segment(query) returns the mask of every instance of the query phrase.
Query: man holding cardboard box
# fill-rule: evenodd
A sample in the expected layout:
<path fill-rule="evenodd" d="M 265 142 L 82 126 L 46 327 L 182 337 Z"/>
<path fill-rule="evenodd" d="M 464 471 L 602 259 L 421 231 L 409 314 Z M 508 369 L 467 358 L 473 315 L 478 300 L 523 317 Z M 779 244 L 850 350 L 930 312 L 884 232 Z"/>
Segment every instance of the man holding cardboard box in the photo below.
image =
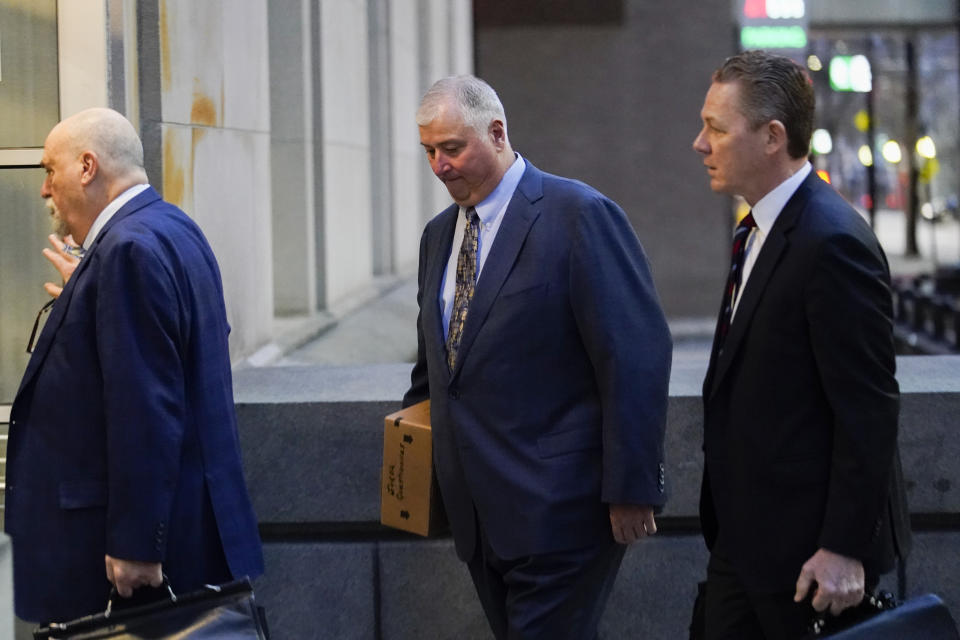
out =
<path fill-rule="evenodd" d="M 434 466 L 459 558 L 466 562 L 496 638 L 592 638 L 627 545 L 657 531 L 653 511 L 664 503 L 663 443 L 672 342 L 641 246 L 621 207 L 587 185 L 541 172 L 511 150 L 503 108 L 493 88 L 472 75 L 440 79 L 424 96 L 417 115 L 421 141 L 433 170 L 456 202 L 428 223 L 422 237 L 419 268 L 418 358 L 403 406 L 430 399 Z"/>

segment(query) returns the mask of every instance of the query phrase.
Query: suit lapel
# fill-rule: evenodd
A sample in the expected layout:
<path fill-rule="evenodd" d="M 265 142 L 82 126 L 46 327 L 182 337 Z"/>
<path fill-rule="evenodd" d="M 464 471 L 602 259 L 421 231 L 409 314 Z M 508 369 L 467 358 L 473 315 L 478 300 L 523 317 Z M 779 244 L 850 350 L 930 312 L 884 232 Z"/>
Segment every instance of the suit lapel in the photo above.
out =
<path fill-rule="evenodd" d="M 723 350 L 719 352 L 715 341 L 705 382 L 705 391 L 709 391 L 709 397 L 715 392 L 747 335 L 747 330 L 765 289 L 783 254 L 789 248 L 789 234 L 796 224 L 804 205 L 809 199 L 812 179 L 821 180 L 816 174 L 811 172 L 787 203 L 777 218 L 763 245 L 745 286 L 727 335 Z"/>
<path fill-rule="evenodd" d="M 23 390 L 36 374 L 46 357 L 55 335 L 65 318 L 77 286 L 82 280 L 101 241 L 119 220 L 159 199 L 159 195 L 152 187 L 148 188 L 127 202 L 102 228 L 91 246 L 86 252 L 51 309 L 50 315 L 42 330 L 19 387 L 18 394 Z"/>
<path fill-rule="evenodd" d="M 453 375 L 460 369 L 475 338 L 478 333 L 512 268 L 530 230 L 540 213 L 535 204 L 542 196 L 542 173 L 527 161 L 527 166 L 507 209 L 482 270 L 469 308 Z"/>
<path fill-rule="evenodd" d="M 440 290 L 452 247 L 452 243 L 459 210 L 459 206 L 453 205 L 439 215 L 436 244 L 428 253 L 421 310 L 422 316 L 424 339 L 434 341 L 434 345 L 442 355 L 445 362 L 446 356 L 442 310 L 440 304 Z"/>

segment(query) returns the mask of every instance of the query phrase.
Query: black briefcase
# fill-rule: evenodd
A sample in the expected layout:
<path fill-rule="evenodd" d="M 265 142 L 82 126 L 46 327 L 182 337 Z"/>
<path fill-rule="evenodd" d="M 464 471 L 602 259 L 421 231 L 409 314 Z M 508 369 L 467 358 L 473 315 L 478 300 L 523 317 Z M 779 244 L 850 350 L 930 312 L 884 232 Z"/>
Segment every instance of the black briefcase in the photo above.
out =
<path fill-rule="evenodd" d="M 905 601 L 901 604 L 881 610 L 850 626 L 835 632 L 830 632 L 830 622 L 814 628 L 807 638 L 826 638 L 836 640 L 960 640 L 956 625 L 949 611 L 939 597 L 933 594 L 928 594 Z"/>
<path fill-rule="evenodd" d="M 208 585 L 200 590 L 177 596 L 166 584 L 169 597 L 147 604 L 119 609 L 114 608 L 115 589 L 111 595 L 106 611 L 63 623 L 53 623 L 34 630 L 34 640 L 88 640 L 99 639 L 126 640 L 157 640 L 167 638 L 190 640 L 269 640 L 262 608 L 256 605 L 250 580 L 246 578 L 221 585 Z"/>

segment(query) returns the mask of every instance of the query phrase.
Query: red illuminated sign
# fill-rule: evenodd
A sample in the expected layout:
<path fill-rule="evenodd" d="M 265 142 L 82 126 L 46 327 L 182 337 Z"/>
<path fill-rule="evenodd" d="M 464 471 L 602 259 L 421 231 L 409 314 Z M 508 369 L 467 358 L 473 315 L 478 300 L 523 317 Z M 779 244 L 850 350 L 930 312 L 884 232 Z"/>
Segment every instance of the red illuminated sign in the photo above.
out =
<path fill-rule="evenodd" d="M 743 13 L 744 17 L 748 18 L 757 19 L 767 18 L 766 0 L 745 0 L 744 4 Z"/>

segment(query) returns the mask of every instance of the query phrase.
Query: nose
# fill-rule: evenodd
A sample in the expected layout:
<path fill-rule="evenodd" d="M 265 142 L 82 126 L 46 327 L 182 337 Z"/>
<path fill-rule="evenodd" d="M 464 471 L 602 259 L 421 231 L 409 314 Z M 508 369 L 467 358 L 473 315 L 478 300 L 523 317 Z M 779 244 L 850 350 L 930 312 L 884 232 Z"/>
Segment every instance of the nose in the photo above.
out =
<path fill-rule="evenodd" d="M 710 153 L 710 147 L 706 140 L 705 131 L 705 126 L 698 134 L 694 140 L 692 146 L 693 150 L 697 152 L 705 155 Z"/>
<path fill-rule="evenodd" d="M 449 170 L 449 158 L 439 151 L 437 151 L 431 162 L 433 173 L 439 178 Z"/>
<path fill-rule="evenodd" d="M 46 176 L 42 183 L 41 190 L 40 194 L 43 199 L 45 199 L 51 196 L 51 194 L 48 183 L 49 179 L 49 176 Z"/>

